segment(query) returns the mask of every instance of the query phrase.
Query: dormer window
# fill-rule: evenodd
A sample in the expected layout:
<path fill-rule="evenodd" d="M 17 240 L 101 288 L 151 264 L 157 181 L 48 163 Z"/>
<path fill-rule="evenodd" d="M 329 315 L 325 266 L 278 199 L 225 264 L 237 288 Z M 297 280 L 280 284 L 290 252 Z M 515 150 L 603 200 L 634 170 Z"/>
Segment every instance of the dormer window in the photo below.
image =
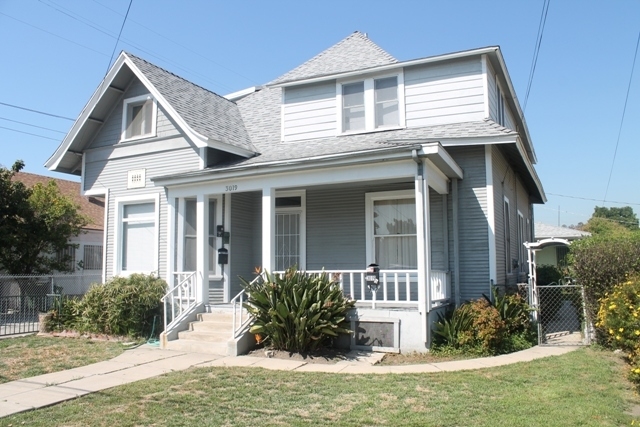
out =
<path fill-rule="evenodd" d="M 121 140 L 125 141 L 155 136 L 156 130 L 156 110 L 157 112 L 156 100 L 149 95 L 143 95 L 138 97 L 125 99 L 124 102 L 123 114 L 122 135 Z"/>
<path fill-rule="evenodd" d="M 340 98 L 339 109 L 341 118 L 340 123 L 340 133 L 346 133 L 363 132 L 396 128 L 404 126 L 404 104 L 400 101 L 404 92 L 402 74 L 398 75 L 388 76 L 380 78 L 370 78 L 355 82 L 339 83 L 338 93 Z"/>

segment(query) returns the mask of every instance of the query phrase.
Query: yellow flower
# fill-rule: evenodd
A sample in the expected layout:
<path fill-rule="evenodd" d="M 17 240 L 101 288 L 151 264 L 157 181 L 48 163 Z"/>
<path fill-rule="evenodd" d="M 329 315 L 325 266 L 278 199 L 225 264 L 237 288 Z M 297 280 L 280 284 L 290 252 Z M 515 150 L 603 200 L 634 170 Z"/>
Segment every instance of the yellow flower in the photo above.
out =
<path fill-rule="evenodd" d="M 609 334 L 611 335 L 615 334 L 614 333 L 613 329 L 609 329 Z"/>
<path fill-rule="evenodd" d="M 622 338 L 618 335 L 614 338 L 616 338 L 616 340 L 620 340 Z"/>
<path fill-rule="evenodd" d="M 622 328 L 619 328 L 619 332 L 624 332 L 624 328 L 620 327 Z"/>
<path fill-rule="evenodd" d="M 612 304 L 609 306 L 609 310 L 612 310 L 616 308 L 616 304 Z"/>
<path fill-rule="evenodd" d="M 640 330 L 636 330 L 635 332 L 635 336 L 636 335 L 640 336 Z"/>

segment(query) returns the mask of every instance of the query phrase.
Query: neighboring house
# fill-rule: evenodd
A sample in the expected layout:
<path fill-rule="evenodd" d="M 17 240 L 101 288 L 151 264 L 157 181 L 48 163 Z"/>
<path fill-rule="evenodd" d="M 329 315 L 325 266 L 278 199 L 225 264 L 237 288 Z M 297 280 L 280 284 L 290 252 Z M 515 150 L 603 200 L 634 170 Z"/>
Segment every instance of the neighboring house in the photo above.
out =
<path fill-rule="evenodd" d="M 95 276 L 101 276 L 103 269 L 104 212 L 104 198 L 85 195 L 81 195 L 81 183 L 23 172 L 17 172 L 13 179 L 21 182 L 30 188 L 38 184 L 46 185 L 51 181 L 55 182 L 61 194 L 69 198 L 79 207 L 79 211 L 89 219 L 88 223 L 79 235 L 70 238 L 69 245 L 64 254 L 71 256 L 70 267 L 74 268 L 73 275 L 78 276 L 79 280 L 72 282 L 68 280 L 64 281 L 67 288 L 64 292 L 74 294 L 83 293 L 91 281 L 98 281 Z M 85 284 L 81 279 L 82 275 L 88 277 Z"/>
<path fill-rule="evenodd" d="M 555 240 L 561 242 L 554 245 L 544 245 L 540 250 L 536 252 L 536 265 L 550 265 L 555 266 L 566 265 L 566 260 L 569 250 L 568 244 L 572 241 L 590 236 L 592 233 L 569 228 L 550 225 L 537 222 L 535 224 L 535 240 L 542 241 L 550 241 Z"/>
<path fill-rule="evenodd" d="M 173 286 L 195 271 L 195 303 L 167 327 L 167 337 L 172 340 L 194 314 L 212 303 L 229 301 L 242 290 L 238 276 L 252 279 L 256 267 L 278 272 L 292 265 L 307 271 L 337 272 L 345 293 L 359 301 L 358 316 L 386 320 L 396 328 L 394 348 L 424 350 L 429 344 L 430 324 L 446 306 L 490 294 L 492 285 L 515 284 L 526 274 L 526 253 L 522 243 L 532 239 L 533 204 L 546 202 L 543 188 L 533 166 L 537 158 L 499 47 L 490 47 L 406 61 L 397 60 L 358 31 L 272 82 L 222 97 L 129 53 L 122 52 L 46 166 L 51 170 L 82 176 L 82 194 L 105 197 L 107 207 L 105 276 L 155 271 Z M 380 264 L 382 285 L 376 310 L 370 309 L 372 296 L 363 283 L 365 268 L 371 263 Z"/>

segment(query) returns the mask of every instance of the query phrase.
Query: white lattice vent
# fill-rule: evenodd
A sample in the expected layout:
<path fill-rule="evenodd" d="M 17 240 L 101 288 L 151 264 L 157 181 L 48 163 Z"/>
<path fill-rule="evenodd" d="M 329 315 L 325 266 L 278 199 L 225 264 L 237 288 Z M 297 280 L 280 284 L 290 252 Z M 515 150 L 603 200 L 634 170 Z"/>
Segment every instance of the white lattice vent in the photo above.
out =
<path fill-rule="evenodd" d="M 128 171 L 128 175 L 127 188 L 131 189 L 132 188 L 144 188 L 146 185 L 146 169 L 139 169 L 133 170 Z"/>

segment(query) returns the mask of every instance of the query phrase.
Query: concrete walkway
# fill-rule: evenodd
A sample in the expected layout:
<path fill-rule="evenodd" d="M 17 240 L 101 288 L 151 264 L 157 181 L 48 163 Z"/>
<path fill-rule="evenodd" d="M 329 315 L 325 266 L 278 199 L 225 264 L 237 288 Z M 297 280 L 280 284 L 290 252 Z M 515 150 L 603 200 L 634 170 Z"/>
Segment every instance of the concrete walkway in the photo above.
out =
<path fill-rule="evenodd" d="M 427 364 L 388 366 L 373 366 L 382 356 L 378 353 L 354 352 L 349 360 L 341 361 L 335 364 L 316 364 L 299 361 L 260 357 L 240 356 L 236 357 L 163 350 L 145 345 L 125 352 L 113 359 L 81 367 L 0 384 L 0 417 L 52 405 L 94 392 L 129 383 L 154 377 L 174 371 L 186 370 L 191 367 L 258 367 L 275 370 L 283 370 L 305 372 L 322 372 L 352 374 L 426 373 L 448 371 L 469 370 L 506 365 L 551 356 L 561 355 L 574 350 L 579 347 L 536 347 L 515 353 L 493 357 Z"/>

